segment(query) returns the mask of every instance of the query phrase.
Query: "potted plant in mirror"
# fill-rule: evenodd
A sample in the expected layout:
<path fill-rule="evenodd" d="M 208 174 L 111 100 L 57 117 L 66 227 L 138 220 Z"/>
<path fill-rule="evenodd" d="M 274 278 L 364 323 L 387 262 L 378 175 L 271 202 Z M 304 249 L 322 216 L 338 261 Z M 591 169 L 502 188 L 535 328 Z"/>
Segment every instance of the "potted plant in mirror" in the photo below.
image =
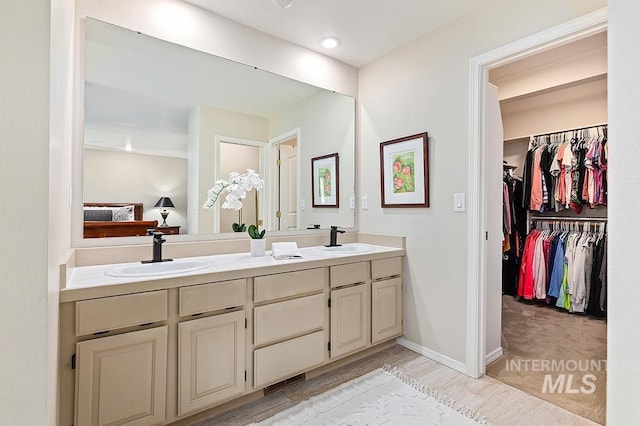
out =
<path fill-rule="evenodd" d="M 245 225 L 242 221 L 242 209 L 238 209 L 238 222 L 232 224 L 232 228 L 233 232 L 245 232 L 247 228 L 246 227 L 246 223 Z"/>
<path fill-rule="evenodd" d="M 258 228 L 260 225 L 258 207 L 258 191 L 264 187 L 264 182 L 254 170 L 248 169 L 246 173 L 240 174 L 236 172 L 232 172 L 226 179 L 221 179 L 217 180 L 207 193 L 207 199 L 203 205 L 203 208 L 208 209 L 213 208 L 216 202 L 223 193 L 227 194 L 221 208 L 240 211 L 243 206 L 242 199 L 245 199 L 248 191 L 255 190 L 255 198 L 256 202 L 255 215 L 255 224 L 251 224 L 248 228 L 248 233 L 251 238 L 251 256 L 264 256 L 266 245 L 265 238 L 266 230 Z M 241 223 L 241 212 L 239 218 L 239 223 L 233 225 L 234 232 L 237 228 L 241 232 L 245 229 L 245 225 Z"/>

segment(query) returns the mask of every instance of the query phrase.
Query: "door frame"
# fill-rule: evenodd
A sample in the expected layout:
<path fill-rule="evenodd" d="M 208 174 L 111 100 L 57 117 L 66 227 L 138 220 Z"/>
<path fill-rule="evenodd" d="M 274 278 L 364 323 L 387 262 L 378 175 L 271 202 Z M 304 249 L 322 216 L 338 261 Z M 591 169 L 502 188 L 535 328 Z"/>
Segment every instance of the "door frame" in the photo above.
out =
<path fill-rule="evenodd" d="M 271 195 L 269 198 L 267 207 L 269 212 L 275 212 L 278 202 L 278 191 L 279 182 L 277 178 L 277 172 L 276 160 L 278 159 L 277 150 L 279 145 L 295 137 L 296 139 L 297 170 L 298 182 L 300 178 L 301 160 L 300 156 L 302 143 L 301 136 L 301 130 L 299 126 L 293 129 L 269 139 L 269 157 L 267 171 L 269 179 L 269 192 Z M 266 225 L 269 227 L 266 229 L 275 229 L 276 224 L 274 215 L 270 213 Z M 300 230 L 300 205 L 297 205 L 298 212 L 297 217 L 296 229 Z M 296 189 L 297 195 L 297 199 L 300 200 L 300 184 Z"/>
<path fill-rule="evenodd" d="M 468 216 L 467 239 L 467 327 L 466 350 L 466 374 L 477 379 L 486 373 L 486 338 L 487 262 L 485 242 L 486 219 L 489 214 L 498 214 L 495 207 L 488 205 L 485 188 L 484 173 L 487 162 L 485 132 L 485 91 L 489 70 L 515 61 L 607 30 L 608 24 L 607 8 L 603 8 L 583 16 L 474 57 L 470 61 L 470 76 L 469 153 L 468 195 L 467 200 Z"/>

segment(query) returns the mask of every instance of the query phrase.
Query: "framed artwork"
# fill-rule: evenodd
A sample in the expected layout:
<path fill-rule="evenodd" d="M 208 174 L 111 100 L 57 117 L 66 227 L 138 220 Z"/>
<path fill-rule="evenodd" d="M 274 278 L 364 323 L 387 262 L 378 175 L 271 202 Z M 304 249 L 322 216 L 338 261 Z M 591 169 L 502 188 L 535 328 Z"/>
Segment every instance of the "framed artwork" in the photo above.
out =
<path fill-rule="evenodd" d="M 339 160 L 338 153 L 317 157 L 311 159 L 312 167 L 312 207 L 339 207 Z"/>
<path fill-rule="evenodd" d="M 428 186 L 428 133 L 422 133 L 380 143 L 381 196 L 382 207 L 429 207 Z"/>

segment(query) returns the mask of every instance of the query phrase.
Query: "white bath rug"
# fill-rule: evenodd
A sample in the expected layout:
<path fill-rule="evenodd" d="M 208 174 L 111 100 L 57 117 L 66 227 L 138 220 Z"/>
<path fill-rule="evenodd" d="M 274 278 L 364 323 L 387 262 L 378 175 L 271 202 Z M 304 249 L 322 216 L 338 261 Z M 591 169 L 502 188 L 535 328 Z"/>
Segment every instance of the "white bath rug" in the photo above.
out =
<path fill-rule="evenodd" d="M 486 418 L 469 409 L 458 407 L 456 403 L 442 394 L 416 382 L 394 368 L 385 366 L 303 402 L 261 422 L 252 424 L 256 426 L 276 425 L 281 426 L 313 426 L 328 425 L 343 426 L 386 425 L 390 426 L 403 425 L 474 426 L 478 424 L 489 424 Z"/>

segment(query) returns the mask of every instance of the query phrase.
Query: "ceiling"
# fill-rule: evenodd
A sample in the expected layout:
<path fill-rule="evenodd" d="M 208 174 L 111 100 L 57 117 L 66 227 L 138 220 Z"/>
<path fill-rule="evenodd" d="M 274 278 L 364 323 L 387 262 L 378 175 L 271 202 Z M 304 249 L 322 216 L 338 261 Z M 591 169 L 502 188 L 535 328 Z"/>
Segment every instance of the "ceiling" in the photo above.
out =
<path fill-rule="evenodd" d="M 183 0 L 237 22 L 287 41 L 307 48 L 359 68 L 490 2 L 492 0 L 293 0 L 292 6 L 284 9 L 275 4 L 275 0 Z M 321 48 L 320 41 L 325 36 L 336 36 L 342 41 L 336 49 Z"/>

